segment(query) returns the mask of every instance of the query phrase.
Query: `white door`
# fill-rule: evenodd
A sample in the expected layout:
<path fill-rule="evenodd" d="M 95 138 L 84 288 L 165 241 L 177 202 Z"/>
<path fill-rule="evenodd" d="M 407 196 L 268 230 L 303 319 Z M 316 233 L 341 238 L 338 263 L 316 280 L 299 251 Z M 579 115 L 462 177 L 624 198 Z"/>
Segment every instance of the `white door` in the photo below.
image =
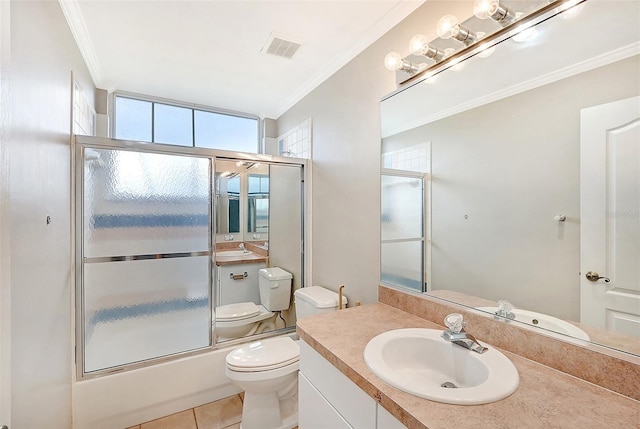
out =
<path fill-rule="evenodd" d="M 581 110 L 581 162 L 580 166 L 581 236 L 581 322 L 597 327 L 640 338 L 640 96 Z"/>

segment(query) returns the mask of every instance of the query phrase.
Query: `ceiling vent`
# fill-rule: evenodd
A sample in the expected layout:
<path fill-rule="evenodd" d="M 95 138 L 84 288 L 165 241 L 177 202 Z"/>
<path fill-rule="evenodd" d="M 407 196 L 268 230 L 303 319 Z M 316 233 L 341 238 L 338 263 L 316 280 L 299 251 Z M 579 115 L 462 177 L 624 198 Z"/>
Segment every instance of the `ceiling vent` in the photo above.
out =
<path fill-rule="evenodd" d="M 279 56 L 286 58 L 292 58 L 300 47 L 302 43 L 289 36 L 276 33 L 271 33 L 261 51 L 264 53 Z"/>

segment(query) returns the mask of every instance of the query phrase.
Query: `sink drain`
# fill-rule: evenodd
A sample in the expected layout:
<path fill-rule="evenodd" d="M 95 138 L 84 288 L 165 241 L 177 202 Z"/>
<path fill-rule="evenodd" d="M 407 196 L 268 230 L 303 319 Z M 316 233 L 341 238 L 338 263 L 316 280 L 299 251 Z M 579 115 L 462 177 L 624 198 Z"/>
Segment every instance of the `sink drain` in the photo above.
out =
<path fill-rule="evenodd" d="M 446 388 L 457 388 L 457 387 L 454 383 L 450 382 L 445 382 L 441 384 L 441 387 Z"/>

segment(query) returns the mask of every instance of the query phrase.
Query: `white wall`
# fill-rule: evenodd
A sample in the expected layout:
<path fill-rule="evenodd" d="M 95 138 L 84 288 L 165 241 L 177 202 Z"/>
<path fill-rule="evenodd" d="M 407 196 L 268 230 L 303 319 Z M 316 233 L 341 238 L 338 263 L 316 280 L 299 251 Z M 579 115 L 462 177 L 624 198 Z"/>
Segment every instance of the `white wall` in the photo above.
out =
<path fill-rule="evenodd" d="M 10 267 L 10 248 L 9 244 L 10 234 L 9 201 L 9 168 L 8 131 L 10 115 L 9 88 L 10 27 L 10 2 L 2 1 L 0 5 L 0 425 L 11 425 L 11 368 L 10 359 L 11 331 L 10 326 L 11 322 Z"/>
<path fill-rule="evenodd" d="M 322 285 L 336 291 L 340 284 L 346 284 L 345 293 L 351 303 L 357 300 L 367 303 L 377 301 L 377 287 L 380 275 L 380 121 L 379 104 L 381 97 L 395 90 L 395 74 L 384 68 L 383 61 L 388 51 L 398 51 L 406 55 L 410 38 L 417 33 L 423 33 L 430 39 L 434 39 L 437 20 L 442 16 L 450 13 L 460 16 L 470 16 L 473 10 L 471 1 L 437 1 L 427 2 L 289 110 L 278 119 L 278 129 L 280 133 L 290 129 L 310 116 L 313 122 L 312 245 L 313 279 L 306 284 Z"/>
<path fill-rule="evenodd" d="M 71 71 L 86 90 L 92 104 L 93 100 L 93 85 L 57 2 L 49 1 L 11 2 L 11 106 L 10 138 L 6 149 L 10 156 L 9 196 L 10 226 L 11 314 L 11 351 L 12 429 L 52 428 L 67 429 L 71 427 L 72 337 L 70 234 L 70 153 Z M 51 216 L 51 225 L 45 223 L 46 216 Z M 8 256 L 2 253 L 2 261 Z"/>

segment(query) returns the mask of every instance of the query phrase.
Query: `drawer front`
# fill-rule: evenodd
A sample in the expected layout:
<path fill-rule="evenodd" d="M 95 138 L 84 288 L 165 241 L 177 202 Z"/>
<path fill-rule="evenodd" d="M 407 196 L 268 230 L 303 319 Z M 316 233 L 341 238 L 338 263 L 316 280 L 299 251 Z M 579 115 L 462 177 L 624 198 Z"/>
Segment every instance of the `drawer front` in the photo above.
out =
<path fill-rule="evenodd" d="M 355 429 L 371 429 L 376 427 L 376 402 L 317 352 L 305 342 L 300 340 L 300 371 L 344 419 Z"/>
<path fill-rule="evenodd" d="M 299 373 L 299 419 L 298 421 L 300 429 L 353 429 L 310 382 L 302 373 Z"/>

